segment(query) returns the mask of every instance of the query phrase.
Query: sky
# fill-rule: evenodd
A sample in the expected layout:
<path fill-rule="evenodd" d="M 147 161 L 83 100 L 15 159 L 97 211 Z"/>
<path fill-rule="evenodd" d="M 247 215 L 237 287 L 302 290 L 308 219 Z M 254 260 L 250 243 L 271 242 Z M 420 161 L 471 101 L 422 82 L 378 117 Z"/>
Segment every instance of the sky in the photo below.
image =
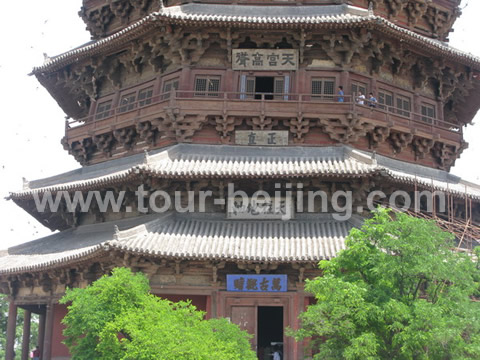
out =
<path fill-rule="evenodd" d="M 44 53 L 53 56 L 69 50 L 90 40 L 90 36 L 78 14 L 82 0 L 26 0 L 24 1 L 5 1 L 2 5 L 3 18 L 0 24 L 1 43 L 0 62 L 0 96 L 2 132 L 0 143 L 0 250 L 5 248 L 51 234 L 50 230 L 46 228 L 11 201 L 4 200 L 9 192 L 22 190 L 23 179 L 34 180 L 62 173 L 79 167 L 78 163 L 64 150 L 60 142 L 64 134 L 64 119 L 65 115 L 48 93 L 38 82 L 35 77 L 28 76 L 33 67 L 41 65 L 44 60 Z M 462 0 L 463 14 L 454 26 L 455 30 L 450 36 L 450 45 L 473 54 L 480 56 L 479 25 L 480 0 Z M 474 182 L 480 183 L 480 163 L 477 158 L 480 154 L 480 142 L 476 141 L 480 136 L 480 113 L 474 120 L 474 125 L 467 127 L 465 137 L 470 146 L 462 155 L 452 170 L 454 174 Z"/>

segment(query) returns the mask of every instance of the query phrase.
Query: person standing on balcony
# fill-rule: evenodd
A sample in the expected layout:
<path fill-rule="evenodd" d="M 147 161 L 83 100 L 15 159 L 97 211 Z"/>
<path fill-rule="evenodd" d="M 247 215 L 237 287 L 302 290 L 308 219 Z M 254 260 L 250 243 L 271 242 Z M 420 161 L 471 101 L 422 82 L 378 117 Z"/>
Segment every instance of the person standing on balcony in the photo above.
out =
<path fill-rule="evenodd" d="M 344 95 L 343 86 L 339 86 L 338 89 L 337 95 L 338 95 L 337 101 L 340 102 L 344 102 Z"/>
<path fill-rule="evenodd" d="M 357 98 L 357 101 L 359 105 L 364 105 L 365 103 L 365 95 L 360 91 L 359 90 L 359 94 Z"/>
<path fill-rule="evenodd" d="M 369 106 L 373 108 L 377 107 L 376 106 L 377 100 L 374 96 L 372 92 L 369 95 Z"/>

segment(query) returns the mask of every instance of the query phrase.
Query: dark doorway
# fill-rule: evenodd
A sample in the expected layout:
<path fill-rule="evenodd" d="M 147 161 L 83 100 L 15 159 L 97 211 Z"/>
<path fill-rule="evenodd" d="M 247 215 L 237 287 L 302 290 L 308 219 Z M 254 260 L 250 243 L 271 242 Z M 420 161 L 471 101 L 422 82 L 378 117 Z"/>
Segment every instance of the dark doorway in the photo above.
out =
<path fill-rule="evenodd" d="M 258 345 L 258 350 L 257 354 L 259 360 L 263 360 L 265 359 L 272 360 L 274 351 L 279 351 L 281 355 L 281 359 L 283 359 L 283 333 L 284 329 L 283 314 L 283 307 L 279 306 L 266 306 L 264 307 L 258 307 L 258 321 L 257 325 Z"/>
<path fill-rule="evenodd" d="M 255 80 L 255 99 L 261 99 L 261 93 L 264 93 L 269 95 L 265 95 L 265 100 L 271 100 L 273 99 L 274 87 L 274 77 L 256 77 Z"/>

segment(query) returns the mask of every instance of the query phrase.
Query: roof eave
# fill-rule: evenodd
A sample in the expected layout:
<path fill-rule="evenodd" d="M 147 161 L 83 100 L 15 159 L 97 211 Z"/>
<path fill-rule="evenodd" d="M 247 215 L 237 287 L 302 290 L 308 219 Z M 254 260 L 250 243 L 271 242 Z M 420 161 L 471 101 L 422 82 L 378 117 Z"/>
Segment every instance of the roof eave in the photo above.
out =
<path fill-rule="evenodd" d="M 422 49 L 426 48 L 439 53 L 454 61 L 459 61 L 480 71 L 480 58 L 445 45 L 396 25 L 382 17 L 373 15 L 363 17 L 359 16 L 349 22 L 339 22 L 332 19 L 323 22 L 303 21 L 299 19 L 288 19 L 289 22 L 265 22 L 214 20 L 207 20 L 175 17 L 159 13 L 152 13 L 141 20 L 110 36 L 93 43 L 62 54 L 53 58 L 42 66 L 35 67 L 30 74 L 37 76 L 53 72 L 67 65 L 115 48 L 125 42 L 145 33 L 155 27 L 170 24 L 176 24 L 196 26 L 210 26 L 214 25 L 222 27 L 253 28 L 281 29 L 286 28 L 347 28 L 369 26 L 407 41 L 413 45 Z"/>

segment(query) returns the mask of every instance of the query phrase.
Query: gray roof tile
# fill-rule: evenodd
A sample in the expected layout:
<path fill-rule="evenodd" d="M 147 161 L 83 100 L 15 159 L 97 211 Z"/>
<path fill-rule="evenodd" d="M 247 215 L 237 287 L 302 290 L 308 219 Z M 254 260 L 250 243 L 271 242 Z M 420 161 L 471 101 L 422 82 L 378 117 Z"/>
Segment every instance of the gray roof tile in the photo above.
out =
<path fill-rule="evenodd" d="M 179 144 L 166 148 L 153 151 L 147 156 L 141 154 L 85 167 L 49 178 L 30 182 L 27 188 L 22 191 L 10 193 L 10 198 L 15 199 L 31 198 L 36 193 L 83 190 L 105 187 L 110 184 L 125 182 L 143 174 L 160 178 L 287 178 L 313 177 L 360 177 L 382 175 L 398 183 L 416 183 L 422 186 L 461 195 L 467 194 L 475 199 L 480 200 L 480 186 L 463 180 L 447 172 L 392 159 L 379 155 L 373 159 L 371 153 L 358 151 L 348 146 L 320 147 L 257 147 L 218 145 Z"/>
<path fill-rule="evenodd" d="M 169 213 L 167 214 L 145 216 L 114 222 L 83 226 L 73 230 L 65 231 L 40 239 L 14 247 L 0 253 L 0 273 L 14 273 L 30 271 L 39 271 L 85 260 L 96 256 L 100 256 L 113 249 L 139 254 L 147 254 L 161 258 L 215 259 L 237 261 L 287 262 L 313 262 L 334 257 L 341 250 L 345 248 L 345 238 L 352 227 L 361 225 L 361 219 L 356 217 L 344 222 L 335 221 L 330 214 L 309 215 L 299 215 L 297 219 L 286 221 L 243 221 L 225 219 L 225 214 L 183 214 Z M 117 225 L 120 231 L 114 230 Z"/>

